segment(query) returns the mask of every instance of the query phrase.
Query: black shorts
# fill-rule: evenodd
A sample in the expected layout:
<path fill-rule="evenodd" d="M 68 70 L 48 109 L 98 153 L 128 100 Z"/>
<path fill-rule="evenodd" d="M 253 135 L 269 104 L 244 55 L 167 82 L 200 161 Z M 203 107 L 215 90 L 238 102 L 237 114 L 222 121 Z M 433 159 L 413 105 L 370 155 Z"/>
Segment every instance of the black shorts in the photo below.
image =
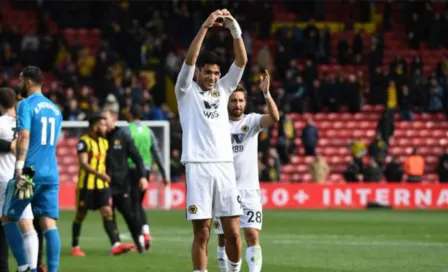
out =
<path fill-rule="evenodd" d="M 96 210 L 104 206 L 109 206 L 111 203 L 111 196 L 109 188 L 103 189 L 95 189 L 91 190 L 85 189 L 78 189 L 77 194 L 77 210 Z"/>

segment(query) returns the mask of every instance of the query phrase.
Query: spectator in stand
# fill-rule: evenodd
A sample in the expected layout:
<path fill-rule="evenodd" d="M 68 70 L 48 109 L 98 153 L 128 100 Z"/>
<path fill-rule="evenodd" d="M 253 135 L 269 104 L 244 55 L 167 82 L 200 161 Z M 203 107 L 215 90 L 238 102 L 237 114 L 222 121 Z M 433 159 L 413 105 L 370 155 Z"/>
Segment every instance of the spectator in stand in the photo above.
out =
<path fill-rule="evenodd" d="M 337 88 L 336 83 L 336 78 L 334 74 L 328 74 L 324 76 L 324 77 L 322 85 L 321 90 L 322 97 L 321 97 L 323 105 L 324 106 L 328 107 L 329 111 L 332 112 L 337 112 L 339 109 L 341 97 L 339 88 Z"/>
<path fill-rule="evenodd" d="M 383 113 L 378 123 L 377 127 L 376 132 L 380 134 L 382 139 L 388 144 L 391 136 L 392 137 L 393 136 L 395 128 L 394 123 L 394 113 L 386 109 Z"/>
<path fill-rule="evenodd" d="M 78 102 L 76 99 L 72 99 L 69 103 L 69 107 L 64 110 L 63 114 L 64 120 L 73 121 L 81 121 L 86 119 L 86 114 L 83 112 L 81 110 L 78 106 Z"/>
<path fill-rule="evenodd" d="M 337 47 L 338 57 L 338 61 L 340 65 L 345 65 L 349 64 L 350 56 L 350 46 L 348 41 L 347 36 L 344 32 L 339 41 Z"/>
<path fill-rule="evenodd" d="M 418 70 L 420 73 L 420 75 L 423 71 L 424 64 L 420 56 L 419 55 L 415 55 L 411 63 L 411 71 L 410 69 L 411 75 L 415 75 L 416 71 Z"/>
<path fill-rule="evenodd" d="M 257 64 L 260 68 L 264 70 L 265 69 L 269 71 L 272 71 L 273 67 L 273 62 L 271 54 L 269 49 L 267 45 L 264 45 L 260 50 L 258 53 L 257 60 Z"/>
<path fill-rule="evenodd" d="M 420 154 L 419 156 L 418 149 L 414 148 L 411 155 L 405 160 L 404 165 L 404 171 L 407 176 L 407 181 L 410 182 L 421 182 L 422 180 L 425 168 L 425 164 L 424 159 Z"/>
<path fill-rule="evenodd" d="M 262 172 L 261 180 L 266 181 L 277 181 L 281 178 L 280 177 L 279 165 L 276 165 L 276 161 L 273 157 L 269 157 L 267 161 L 267 164 Z"/>
<path fill-rule="evenodd" d="M 383 105 L 386 103 L 387 99 L 386 89 L 387 87 L 387 78 L 383 73 L 381 66 L 376 66 L 373 72 L 374 73 L 370 75 L 370 85 L 369 100 L 370 104 L 377 105 Z"/>
<path fill-rule="evenodd" d="M 386 166 L 385 171 L 385 177 L 388 182 L 401 182 L 403 177 L 403 169 L 402 165 L 394 155 Z"/>
<path fill-rule="evenodd" d="M 90 80 L 94 70 L 95 64 L 95 57 L 90 54 L 90 50 L 86 47 L 81 50 L 77 61 L 78 72 L 78 76 L 81 84 L 91 85 L 91 84 Z"/>
<path fill-rule="evenodd" d="M 331 36 L 330 31 L 328 27 L 323 27 L 325 28 L 320 29 L 318 38 L 317 49 L 316 53 L 317 61 L 320 64 L 327 64 L 329 63 L 329 59 L 331 47 Z M 324 2 L 322 1 L 317 1 L 320 2 Z"/>
<path fill-rule="evenodd" d="M 315 155 L 314 160 L 310 163 L 308 168 L 310 173 L 312 177 L 312 181 L 318 183 L 323 183 L 326 181 L 327 177 L 330 172 L 330 169 L 328 165 L 323 157 L 319 155 Z"/>
<path fill-rule="evenodd" d="M 281 164 L 289 164 L 289 156 L 295 152 L 295 145 L 296 131 L 293 123 L 288 115 L 280 112 L 280 119 L 278 127 L 277 150 L 280 158 Z"/>
<path fill-rule="evenodd" d="M 349 112 L 354 113 L 360 112 L 361 108 L 362 92 L 361 94 L 360 84 L 355 75 L 351 74 L 348 78 L 348 81 L 345 87 L 345 95 Z"/>
<path fill-rule="evenodd" d="M 412 99 L 410 95 L 409 94 L 409 89 L 407 85 L 403 85 L 401 89 L 402 90 L 401 97 L 399 101 L 400 107 L 400 117 L 402 121 L 413 121 L 412 103 Z"/>
<path fill-rule="evenodd" d="M 432 78 L 430 82 L 430 86 L 428 92 L 428 106 L 427 104 L 428 111 L 433 113 L 442 111 L 443 107 L 442 99 L 444 95 L 443 90 L 435 78 Z"/>
<path fill-rule="evenodd" d="M 3 72 L 9 77 L 13 77 L 14 75 L 14 66 L 17 60 L 17 56 L 15 52 L 13 50 L 11 46 L 7 41 L 3 46 L 3 50 L 1 56 L 1 63 L 3 67 Z"/>
<path fill-rule="evenodd" d="M 382 171 L 380 167 L 377 163 L 373 158 L 370 158 L 368 163 L 364 166 L 363 174 L 363 178 L 364 182 L 379 182 L 382 180 L 383 176 Z"/>
<path fill-rule="evenodd" d="M 354 57 L 354 61 L 356 65 L 361 65 L 363 61 L 364 41 L 363 43 L 364 36 L 364 32 L 365 31 L 361 30 L 357 32 L 354 37 L 352 46 L 352 50 Z"/>
<path fill-rule="evenodd" d="M 315 125 L 311 117 L 307 119 L 307 123 L 303 129 L 302 130 L 301 138 L 304 149 L 305 155 L 308 156 L 315 156 L 316 154 L 316 147 L 318 143 L 319 139 L 319 133 L 318 129 Z"/>
<path fill-rule="evenodd" d="M 422 37 L 423 28 L 418 14 L 414 12 L 412 15 L 411 19 L 408 23 L 408 32 L 409 46 L 410 48 L 415 50 L 419 50 L 420 46 L 420 42 Z"/>
<path fill-rule="evenodd" d="M 388 147 L 386 142 L 382 139 L 380 134 L 378 132 L 374 140 L 370 144 L 368 149 L 369 155 L 378 165 L 381 169 L 383 167 L 387 154 Z"/>
<path fill-rule="evenodd" d="M 350 143 L 349 144 L 349 148 L 350 148 L 353 159 L 352 161 L 357 165 L 358 172 L 362 172 L 363 168 L 363 158 L 367 152 L 366 146 L 364 142 L 356 139 L 352 138 Z"/>
<path fill-rule="evenodd" d="M 439 181 L 445 183 L 447 183 L 448 181 L 448 149 L 447 147 L 444 151 L 444 152 L 439 158 L 438 164 L 437 171 L 439 177 Z"/>
<path fill-rule="evenodd" d="M 432 50 L 439 49 L 442 42 L 441 38 L 442 36 L 441 27 L 442 27 L 439 13 L 435 13 L 434 18 L 432 19 L 429 36 L 428 47 Z"/>
<path fill-rule="evenodd" d="M 398 101 L 398 96 L 397 87 L 394 81 L 392 80 L 390 80 L 387 89 L 387 98 L 386 107 L 389 112 L 394 113 L 395 113 L 397 107 Z"/>
<path fill-rule="evenodd" d="M 345 171 L 344 169 L 343 175 L 346 182 L 349 183 L 357 182 L 361 181 L 361 172 L 357 162 L 353 161 L 355 160 L 351 160 L 348 165 L 346 169 Z"/>

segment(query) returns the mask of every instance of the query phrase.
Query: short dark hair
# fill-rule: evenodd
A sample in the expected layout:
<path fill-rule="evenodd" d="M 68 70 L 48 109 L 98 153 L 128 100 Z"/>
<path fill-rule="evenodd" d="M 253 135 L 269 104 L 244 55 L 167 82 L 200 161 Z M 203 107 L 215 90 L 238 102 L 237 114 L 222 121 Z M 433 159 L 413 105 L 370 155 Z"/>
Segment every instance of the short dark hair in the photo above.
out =
<path fill-rule="evenodd" d="M 4 88 L 0 88 L 0 104 L 3 108 L 8 109 L 13 108 L 16 102 L 16 94 L 14 90 L 10 88 L 6 87 L 2 87 Z"/>
<path fill-rule="evenodd" d="M 140 105 L 136 104 L 132 105 L 129 112 L 133 118 L 140 119 L 142 118 L 143 112 L 142 107 Z"/>
<path fill-rule="evenodd" d="M 201 53 L 200 53 L 196 63 L 196 66 L 201 69 L 202 68 L 207 64 L 209 65 L 213 65 L 215 64 L 220 67 L 221 65 L 221 58 L 215 53 L 211 51 L 205 51 Z"/>
<path fill-rule="evenodd" d="M 93 113 L 90 117 L 88 123 L 89 121 L 89 128 L 93 127 L 95 124 L 102 120 L 105 120 L 105 116 L 104 118 L 100 113 Z"/>
<path fill-rule="evenodd" d="M 39 85 L 41 85 L 43 81 L 43 75 L 41 69 L 35 66 L 28 66 L 24 68 L 23 68 L 21 72 L 23 77 L 31 80 L 35 83 Z"/>
<path fill-rule="evenodd" d="M 233 92 L 233 93 L 238 92 L 242 92 L 244 95 L 245 100 L 247 100 L 247 95 L 248 97 L 247 92 L 246 90 L 243 86 L 239 85 L 237 87 Z"/>

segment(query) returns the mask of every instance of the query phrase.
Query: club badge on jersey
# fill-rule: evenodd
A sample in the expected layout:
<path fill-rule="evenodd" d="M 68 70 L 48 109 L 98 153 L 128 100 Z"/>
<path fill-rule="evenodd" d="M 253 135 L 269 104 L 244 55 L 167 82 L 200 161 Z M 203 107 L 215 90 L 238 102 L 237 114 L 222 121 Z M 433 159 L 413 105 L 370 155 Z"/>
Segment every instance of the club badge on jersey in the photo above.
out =
<path fill-rule="evenodd" d="M 214 89 L 214 90 L 203 92 L 201 92 L 202 97 L 204 105 L 204 109 L 203 112 L 204 116 L 208 119 L 214 119 L 219 118 L 219 114 L 217 110 L 219 108 L 220 102 L 220 95 L 219 91 L 218 91 Z"/>

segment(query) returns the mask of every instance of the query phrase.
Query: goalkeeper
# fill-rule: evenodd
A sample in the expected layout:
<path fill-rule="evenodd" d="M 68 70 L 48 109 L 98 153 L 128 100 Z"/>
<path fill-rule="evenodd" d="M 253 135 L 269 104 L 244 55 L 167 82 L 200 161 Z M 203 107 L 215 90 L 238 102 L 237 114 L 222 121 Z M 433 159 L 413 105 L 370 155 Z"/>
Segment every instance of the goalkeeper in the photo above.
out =
<path fill-rule="evenodd" d="M 150 170 L 152 165 L 152 155 L 162 176 L 164 185 L 167 185 L 166 172 L 162 162 L 162 158 L 157 139 L 150 128 L 140 123 L 140 121 L 142 114 L 142 108 L 138 105 L 133 105 L 130 110 L 129 128 L 123 130 L 130 135 L 142 158 L 146 171 L 146 175 L 149 181 Z M 146 190 L 142 190 L 138 183 L 140 177 L 135 164 L 131 158 L 128 159 L 129 172 L 131 187 L 130 191 L 131 193 L 132 209 L 136 214 L 137 219 L 142 226 L 140 239 L 140 243 L 144 244 L 145 249 L 149 251 L 151 238 L 149 225 L 143 206 L 143 201 Z"/>

